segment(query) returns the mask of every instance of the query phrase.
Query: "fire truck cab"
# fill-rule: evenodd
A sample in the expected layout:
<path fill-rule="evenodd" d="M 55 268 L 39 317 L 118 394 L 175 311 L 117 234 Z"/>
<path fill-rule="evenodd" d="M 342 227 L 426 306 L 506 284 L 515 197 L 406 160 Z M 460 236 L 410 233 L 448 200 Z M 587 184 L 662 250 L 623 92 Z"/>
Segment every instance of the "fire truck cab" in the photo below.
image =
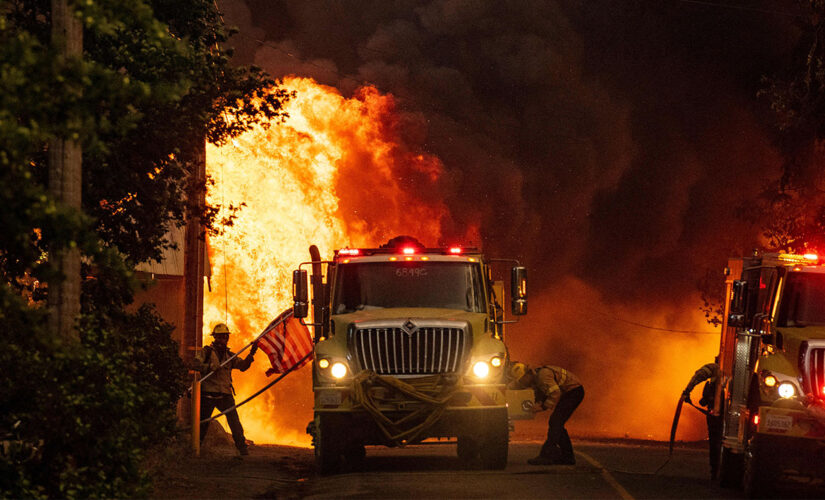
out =
<path fill-rule="evenodd" d="M 507 462 L 510 418 L 526 418 L 533 395 L 515 390 L 510 399 L 521 397 L 508 414 L 508 396 L 505 392 L 508 356 L 504 331 L 504 287 L 502 281 L 493 281 L 491 264 L 478 249 L 461 247 L 427 248 L 412 237 L 400 236 L 377 248 L 346 248 L 335 251 L 332 260 L 322 261 L 316 247 L 310 248 L 312 274 L 311 283 L 315 344 L 313 364 L 314 417 L 307 430 L 313 439 L 317 466 L 322 475 L 356 465 L 365 455 L 365 445 L 405 446 L 429 439 L 457 438 L 459 457 L 478 461 L 487 469 L 504 468 Z M 527 310 L 526 269 L 516 264 L 511 270 L 511 313 L 522 316 Z M 309 316 L 307 271 L 299 268 L 293 274 L 294 316 L 302 318 Z"/>
<path fill-rule="evenodd" d="M 723 440 L 721 453 L 720 478 L 723 486 L 743 485 L 747 496 L 766 495 L 789 480 L 815 485 L 825 479 L 825 266 L 816 255 L 760 254 L 755 252 L 753 256 L 730 260 L 726 273 L 726 299 L 719 358 L 722 377 L 713 412 L 723 417 Z"/>

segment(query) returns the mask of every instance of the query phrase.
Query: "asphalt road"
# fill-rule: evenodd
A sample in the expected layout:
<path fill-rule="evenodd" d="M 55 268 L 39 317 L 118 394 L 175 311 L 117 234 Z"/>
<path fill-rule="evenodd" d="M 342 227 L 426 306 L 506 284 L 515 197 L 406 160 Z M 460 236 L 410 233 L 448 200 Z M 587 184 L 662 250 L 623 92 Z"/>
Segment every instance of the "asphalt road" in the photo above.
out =
<path fill-rule="evenodd" d="M 537 453 L 540 443 L 516 442 L 510 445 L 508 465 L 505 470 L 497 471 L 474 470 L 463 465 L 457 458 L 455 445 L 412 446 L 401 450 L 369 446 L 362 470 L 326 477 L 314 477 L 305 483 L 301 496 L 309 498 L 334 498 L 341 497 L 364 498 L 604 498 L 630 499 L 657 498 L 743 498 L 741 491 L 721 488 L 708 478 L 707 452 L 700 448 L 677 448 L 669 462 L 667 447 L 613 443 L 576 442 L 577 462 L 576 466 L 531 466 L 525 462 Z"/>

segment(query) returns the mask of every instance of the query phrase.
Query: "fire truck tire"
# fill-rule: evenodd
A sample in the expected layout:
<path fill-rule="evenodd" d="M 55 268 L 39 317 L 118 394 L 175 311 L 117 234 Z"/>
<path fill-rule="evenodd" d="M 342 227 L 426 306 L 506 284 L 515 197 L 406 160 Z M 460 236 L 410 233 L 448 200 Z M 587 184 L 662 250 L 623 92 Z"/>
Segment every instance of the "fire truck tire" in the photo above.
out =
<path fill-rule="evenodd" d="M 341 464 L 342 447 L 338 440 L 339 433 L 336 430 L 335 422 L 331 415 L 317 415 L 317 424 L 315 428 L 315 459 L 317 469 L 320 475 L 330 475 L 338 472 Z"/>
<path fill-rule="evenodd" d="M 486 434 L 483 436 L 479 450 L 483 468 L 489 470 L 498 470 L 506 468 L 508 457 L 509 435 L 509 422 L 506 410 L 490 419 Z"/>
<path fill-rule="evenodd" d="M 743 478 L 742 482 L 745 495 L 748 498 L 764 498 L 769 497 L 774 493 L 773 489 L 774 485 L 770 464 L 768 464 L 766 458 L 760 449 L 757 437 L 756 435 L 749 440 L 744 456 L 744 465 Z"/>
<path fill-rule="evenodd" d="M 464 435 L 466 436 L 459 436 L 457 440 L 457 455 L 462 462 L 469 463 L 473 461 L 478 455 L 479 451 L 478 446 L 478 442 L 472 437 Z"/>
<path fill-rule="evenodd" d="M 362 470 L 366 456 L 366 450 L 364 445 L 358 442 L 351 442 L 345 447 L 343 455 L 347 470 L 355 471 Z"/>
<path fill-rule="evenodd" d="M 719 478 L 720 486 L 724 488 L 738 488 L 741 484 L 742 478 L 743 458 L 742 454 L 733 453 L 730 449 L 723 446 L 721 452 L 719 474 Z"/>

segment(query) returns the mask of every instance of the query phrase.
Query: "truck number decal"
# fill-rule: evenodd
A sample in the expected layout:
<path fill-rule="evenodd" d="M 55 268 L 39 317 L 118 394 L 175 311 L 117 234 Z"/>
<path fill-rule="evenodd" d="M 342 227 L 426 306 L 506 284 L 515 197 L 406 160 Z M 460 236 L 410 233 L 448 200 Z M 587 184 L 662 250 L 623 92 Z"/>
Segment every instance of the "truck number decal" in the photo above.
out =
<path fill-rule="evenodd" d="M 427 268 L 399 268 L 395 270 L 396 277 L 409 278 L 417 278 L 427 276 L 428 272 Z"/>

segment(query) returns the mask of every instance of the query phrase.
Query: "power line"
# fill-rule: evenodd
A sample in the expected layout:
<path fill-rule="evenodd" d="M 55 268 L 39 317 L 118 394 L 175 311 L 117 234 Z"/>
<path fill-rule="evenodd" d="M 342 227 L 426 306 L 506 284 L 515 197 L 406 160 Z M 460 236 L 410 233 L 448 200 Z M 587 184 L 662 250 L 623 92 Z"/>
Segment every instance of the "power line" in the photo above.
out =
<path fill-rule="evenodd" d="M 685 330 L 662 328 L 648 325 L 625 319 L 616 317 L 596 310 L 591 309 L 590 311 L 613 320 L 639 327 L 652 330 L 676 333 L 697 334 L 708 334 L 717 335 L 721 332 L 711 331 Z"/>

